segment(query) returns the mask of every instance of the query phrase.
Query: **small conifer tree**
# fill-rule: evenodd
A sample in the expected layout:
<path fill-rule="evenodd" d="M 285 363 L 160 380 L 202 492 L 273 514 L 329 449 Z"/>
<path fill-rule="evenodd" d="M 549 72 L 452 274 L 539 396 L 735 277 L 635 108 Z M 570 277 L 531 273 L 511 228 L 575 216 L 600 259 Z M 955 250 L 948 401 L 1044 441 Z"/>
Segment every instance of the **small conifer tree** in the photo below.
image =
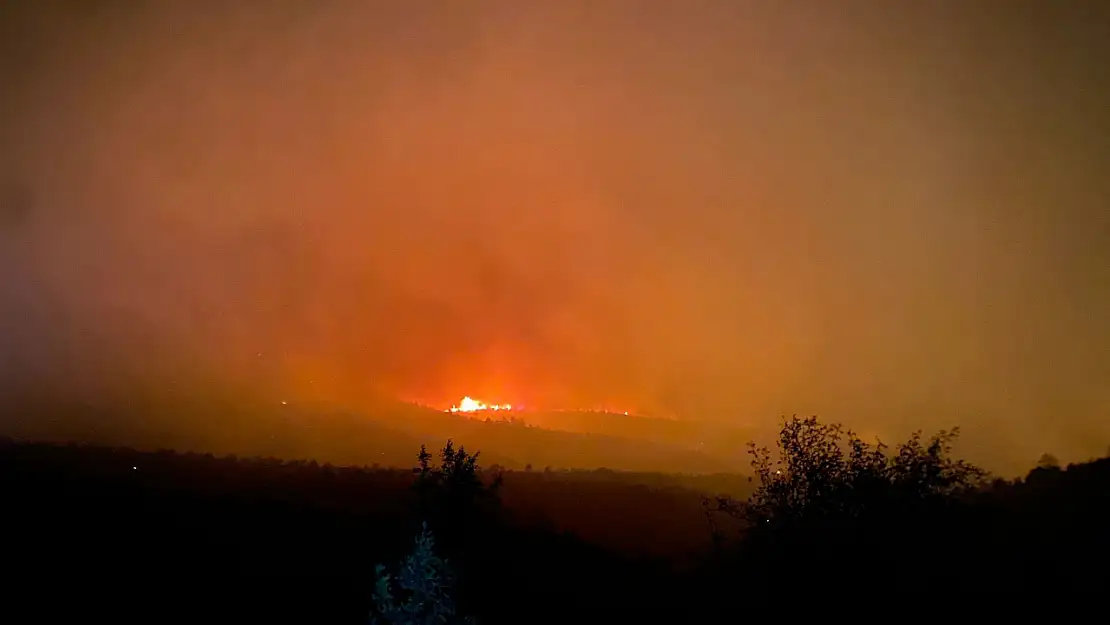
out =
<path fill-rule="evenodd" d="M 370 620 L 371 625 L 437 625 L 474 624 L 474 619 L 457 617 L 454 602 L 449 593 L 453 579 L 448 563 L 434 554 L 434 537 L 425 523 L 416 539 L 413 552 L 405 558 L 396 574 L 387 573 L 383 564 L 375 568 L 377 578 L 374 591 L 374 608 Z"/>

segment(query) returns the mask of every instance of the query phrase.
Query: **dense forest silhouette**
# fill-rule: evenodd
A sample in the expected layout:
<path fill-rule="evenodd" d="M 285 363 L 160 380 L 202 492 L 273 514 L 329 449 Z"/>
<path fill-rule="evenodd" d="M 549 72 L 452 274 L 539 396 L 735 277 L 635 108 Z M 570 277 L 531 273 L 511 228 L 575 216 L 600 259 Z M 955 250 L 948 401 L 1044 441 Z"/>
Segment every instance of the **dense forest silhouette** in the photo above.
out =
<path fill-rule="evenodd" d="M 48 620 L 67 612 L 125 619 L 160 614 L 216 621 L 347 623 L 461 622 L 491 623 L 611 621 L 734 622 L 743 615 L 830 610 L 826 599 L 855 603 L 891 599 L 953 602 L 962 607 L 1037 598 L 1064 601 L 1093 600 L 1105 579 L 1110 521 L 1110 457 L 1063 467 L 1048 454 L 1026 477 L 1003 480 L 951 456 L 952 431 L 912 438 L 894 447 L 868 443 L 837 425 L 796 418 L 784 421 L 775 450 L 752 447 L 750 477 L 730 482 L 606 471 L 504 470 L 449 440 L 436 452 L 413 448 L 413 469 L 331 465 L 310 461 L 0 440 L 0 478 L 9 612 L 23 620 Z"/>

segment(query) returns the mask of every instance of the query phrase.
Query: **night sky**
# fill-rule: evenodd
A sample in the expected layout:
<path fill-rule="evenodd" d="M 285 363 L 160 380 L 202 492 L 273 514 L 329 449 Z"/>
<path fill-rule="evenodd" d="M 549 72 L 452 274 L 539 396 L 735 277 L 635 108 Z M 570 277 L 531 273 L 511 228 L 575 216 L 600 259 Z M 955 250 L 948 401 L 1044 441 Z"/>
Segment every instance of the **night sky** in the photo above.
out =
<path fill-rule="evenodd" d="M 1110 436 L 1110 3 L 1091 1 L 617 0 L 377 1 L 367 0 L 112 1 L 0 0 L 0 394 L 46 379 L 59 394 L 166 385 L 179 376 L 247 386 L 265 378 L 307 395 L 385 397 L 445 406 L 463 396 L 553 408 L 610 406 L 656 414 L 745 424 L 814 412 L 874 435 L 961 425 L 978 458 L 1029 460 L 1048 450 L 1070 461 L 1106 452 Z"/>

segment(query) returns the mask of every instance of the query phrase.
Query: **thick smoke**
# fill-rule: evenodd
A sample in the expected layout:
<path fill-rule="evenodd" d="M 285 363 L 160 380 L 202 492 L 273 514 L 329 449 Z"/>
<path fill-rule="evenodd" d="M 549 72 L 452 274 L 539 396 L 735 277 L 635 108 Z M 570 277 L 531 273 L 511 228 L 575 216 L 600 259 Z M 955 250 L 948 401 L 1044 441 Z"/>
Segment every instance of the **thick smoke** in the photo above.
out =
<path fill-rule="evenodd" d="M 6 396 L 128 398 L 144 394 L 335 398 L 364 405 L 395 398 L 443 405 L 464 396 L 556 407 L 605 405 L 733 423 L 769 422 L 784 413 L 818 413 L 884 435 L 961 424 L 978 457 L 1020 464 L 1048 450 L 1070 459 L 1102 452 L 1109 441 L 1110 301 L 1105 77 L 1093 60 L 1106 52 L 1097 15 L 1061 14 L 1039 3 L 1027 11 L 853 3 L 859 10 L 818 1 L 780 5 L 727 2 L 499 2 L 431 4 L 407 2 L 84 3 L 59 1 L 3 4 L 0 106 L 0 385 Z"/>

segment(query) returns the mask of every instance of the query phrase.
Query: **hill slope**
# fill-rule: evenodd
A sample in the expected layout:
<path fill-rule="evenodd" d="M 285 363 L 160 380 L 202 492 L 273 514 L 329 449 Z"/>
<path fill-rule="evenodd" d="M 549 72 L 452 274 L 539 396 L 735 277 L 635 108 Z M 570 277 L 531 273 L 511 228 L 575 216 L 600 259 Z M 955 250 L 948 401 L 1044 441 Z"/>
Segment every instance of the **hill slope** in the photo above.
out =
<path fill-rule="evenodd" d="M 738 466 L 685 445 L 664 442 L 662 436 L 635 437 L 548 429 L 503 422 L 485 421 L 406 404 L 382 405 L 366 416 L 335 405 L 213 397 L 160 397 L 141 401 L 89 402 L 39 401 L 8 406 L 0 426 L 0 434 L 36 440 L 73 441 L 148 449 L 171 449 L 219 454 L 302 458 L 347 465 L 412 466 L 414 452 L 422 443 L 437 449 L 448 437 L 464 442 L 471 449 L 481 450 L 484 463 L 522 469 L 529 464 L 537 467 L 586 468 L 683 473 L 718 473 L 736 470 Z"/>

